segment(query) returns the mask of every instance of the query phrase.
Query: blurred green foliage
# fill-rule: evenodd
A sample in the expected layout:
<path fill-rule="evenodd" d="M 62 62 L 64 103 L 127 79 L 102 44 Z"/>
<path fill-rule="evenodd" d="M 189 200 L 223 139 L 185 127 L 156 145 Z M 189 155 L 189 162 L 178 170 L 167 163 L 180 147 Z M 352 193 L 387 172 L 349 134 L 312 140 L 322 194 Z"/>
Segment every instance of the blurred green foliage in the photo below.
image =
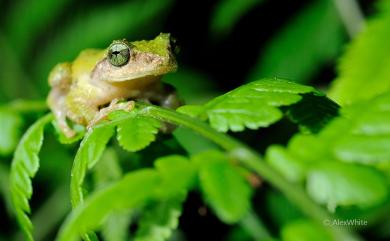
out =
<path fill-rule="evenodd" d="M 350 104 L 356 101 L 368 99 L 385 92 L 390 89 L 390 84 L 388 80 L 390 75 L 390 61 L 388 55 L 390 51 L 390 46 L 387 41 L 390 37 L 390 10 L 385 0 L 381 6 L 381 12 L 369 22 L 363 32 L 354 43 L 350 45 L 346 53 L 341 60 L 339 67 L 339 75 L 333 84 L 329 94 L 333 98 L 342 104 Z"/>
<path fill-rule="evenodd" d="M 225 37 L 229 32 L 233 30 L 234 26 L 242 16 L 258 4 L 259 4 L 265 0 L 222 0 L 217 3 L 215 8 L 210 25 L 210 32 L 214 38 L 218 38 Z"/>
<path fill-rule="evenodd" d="M 345 34 L 335 8 L 332 1 L 324 0 L 311 1 L 309 6 L 299 12 L 286 26 L 272 38 L 261 54 L 261 58 L 258 61 L 249 77 L 250 80 L 254 80 L 264 76 L 275 76 L 303 83 L 308 83 L 324 64 L 328 64 L 331 61 L 340 53 Z"/>

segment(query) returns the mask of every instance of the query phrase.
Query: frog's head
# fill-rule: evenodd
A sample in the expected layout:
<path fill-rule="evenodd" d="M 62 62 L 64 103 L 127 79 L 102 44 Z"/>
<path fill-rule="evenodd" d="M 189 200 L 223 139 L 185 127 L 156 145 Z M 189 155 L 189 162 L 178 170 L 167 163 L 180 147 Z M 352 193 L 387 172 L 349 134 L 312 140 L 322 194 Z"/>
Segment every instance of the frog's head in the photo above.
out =
<path fill-rule="evenodd" d="M 155 39 L 147 41 L 145 40 L 141 41 L 129 42 L 125 40 L 115 40 L 108 48 L 105 58 L 98 63 L 92 73 L 92 78 L 112 82 L 119 82 L 144 79 L 145 78 L 149 79 L 154 77 L 158 77 L 164 74 L 175 71 L 177 68 L 175 57 L 172 48 L 173 48 L 171 38 L 169 34 L 162 33 L 155 38 Z"/>

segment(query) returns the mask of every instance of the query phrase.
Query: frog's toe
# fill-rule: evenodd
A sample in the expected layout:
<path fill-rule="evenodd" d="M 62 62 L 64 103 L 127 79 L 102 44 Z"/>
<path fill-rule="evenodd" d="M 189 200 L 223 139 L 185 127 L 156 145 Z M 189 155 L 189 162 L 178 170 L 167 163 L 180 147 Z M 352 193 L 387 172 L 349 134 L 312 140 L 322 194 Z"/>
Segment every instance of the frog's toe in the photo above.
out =
<path fill-rule="evenodd" d="M 70 129 L 64 130 L 63 131 L 64 135 L 68 138 L 74 138 L 72 137 L 76 136 L 76 132 L 73 130 L 69 128 Z"/>
<path fill-rule="evenodd" d="M 107 117 L 111 112 L 119 110 L 128 111 L 129 111 L 133 110 L 135 106 L 135 102 L 134 101 L 130 101 L 118 103 L 118 99 L 114 99 L 110 104 L 109 106 L 101 109 L 99 111 L 95 116 L 89 123 L 87 127 L 88 130 L 92 128 L 93 126 L 97 124 L 101 121 L 107 118 Z"/>
<path fill-rule="evenodd" d="M 60 128 L 62 132 L 67 138 L 71 138 L 75 136 L 76 134 L 77 133 L 66 124 L 68 123 L 58 122 Z"/>
<path fill-rule="evenodd" d="M 127 101 L 129 102 L 119 103 L 118 103 L 116 107 L 115 107 L 113 111 L 118 110 L 130 111 L 134 109 L 135 105 L 135 102 L 133 101 Z"/>

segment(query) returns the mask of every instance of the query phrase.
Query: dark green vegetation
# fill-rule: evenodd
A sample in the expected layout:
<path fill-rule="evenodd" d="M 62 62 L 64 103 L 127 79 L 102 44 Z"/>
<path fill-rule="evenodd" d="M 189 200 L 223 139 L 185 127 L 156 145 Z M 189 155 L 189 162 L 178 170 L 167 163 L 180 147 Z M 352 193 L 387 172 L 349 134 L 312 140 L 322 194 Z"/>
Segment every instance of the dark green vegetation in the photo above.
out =
<path fill-rule="evenodd" d="M 223 0 L 206 4 L 184 1 L 141 0 L 92 3 L 67 0 L 26 0 L 16 3 L 2 0 L 0 6 L 8 12 L 1 16 L 0 45 L 0 151 L 1 211 L 0 240 L 96 240 L 119 241 L 125 240 L 152 241 L 232 240 L 236 241 L 259 240 L 307 241 L 318 240 L 388 240 L 390 236 L 390 62 L 390 1 L 361 1 L 360 5 L 367 16 L 364 28 L 360 33 L 359 15 L 344 15 L 357 9 L 352 0 L 344 7 L 327 0 L 303 1 L 286 7 L 288 12 L 278 8 L 288 1 Z M 178 56 L 179 72 L 164 77 L 164 81 L 173 84 L 187 104 L 174 111 L 139 102 L 133 112 L 115 112 L 87 133 L 77 125 L 79 136 L 68 140 L 58 131 L 44 100 L 48 90 L 47 77 L 50 68 L 59 61 L 72 60 L 83 48 L 108 46 L 112 39 L 127 37 L 131 40 L 151 38 L 160 32 L 169 32 L 178 38 L 181 52 Z M 167 122 L 179 126 L 172 134 L 159 133 L 159 128 Z"/>

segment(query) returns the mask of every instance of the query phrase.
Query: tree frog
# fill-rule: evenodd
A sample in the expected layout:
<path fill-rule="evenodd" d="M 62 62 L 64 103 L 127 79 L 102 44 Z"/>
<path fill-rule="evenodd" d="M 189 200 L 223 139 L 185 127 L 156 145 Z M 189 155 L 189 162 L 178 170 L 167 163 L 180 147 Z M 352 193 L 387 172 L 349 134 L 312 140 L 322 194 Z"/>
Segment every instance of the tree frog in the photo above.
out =
<path fill-rule="evenodd" d="M 176 71 L 177 65 L 172 47 L 170 35 L 162 32 L 156 39 L 130 42 L 126 40 L 116 40 L 111 43 L 108 48 L 103 50 L 89 49 L 82 51 L 73 62 L 67 62 L 56 65 L 51 72 L 48 80 L 51 90 L 48 96 L 47 102 L 54 115 L 60 129 L 69 138 L 75 135 L 75 131 L 68 124 L 68 119 L 79 124 L 90 127 L 106 117 L 113 110 L 130 110 L 134 108 L 134 100 L 140 99 L 161 105 L 170 108 L 175 108 L 180 104 L 174 92 L 166 88 L 160 81 L 161 76 L 167 73 Z"/>

